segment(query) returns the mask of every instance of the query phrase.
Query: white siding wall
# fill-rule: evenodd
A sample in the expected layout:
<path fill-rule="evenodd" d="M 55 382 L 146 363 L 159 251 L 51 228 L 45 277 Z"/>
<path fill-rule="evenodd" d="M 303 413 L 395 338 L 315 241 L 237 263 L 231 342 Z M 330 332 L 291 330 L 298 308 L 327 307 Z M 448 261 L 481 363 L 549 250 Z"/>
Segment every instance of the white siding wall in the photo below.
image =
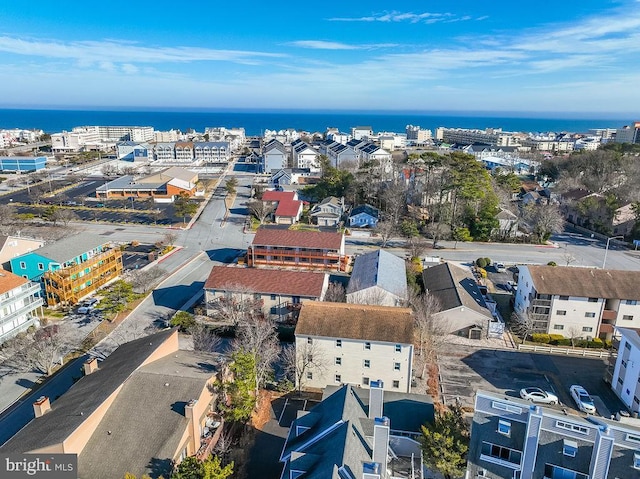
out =
<path fill-rule="evenodd" d="M 551 334 L 562 334 L 566 337 L 576 336 L 572 332 L 572 328 L 577 331 L 577 336 L 586 336 L 598 337 L 598 330 L 604 302 L 602 299 L 598 298 L 597 302 L 589 302 L 587 298 L 569 297 L 569 300 L 562 300 L 557 296 L 553 296 L 548 332 Z M 583 328 L 591 328 L 591 331 L 583 331 Z M 590 318 L 586 315 L 594 315 Z M 561 315 L 564 310 L 565 314 Z"/>
<path fill-rule="evenodd" d="M 626 406 L 634 412 L 640 412 L 640 385 L 639 381 L 640 373 L 640 349 L 637 348 L 623 336 L 620 342 L 617 359 L 612 380 L 612 388 L 620 398 Z"/>
<path fill-rule="evenodd" d="M 381 379 L 384 383 L 384 389 L 393 391 L 410 392 L 413 351 L 413 345 L 407 344 L 401 344 L 401 351 L 397 353 L 395 344 L 383 342 L 370 341 L 370 349 L 366 349 L 366 341 L 338 338 L 316 337 L 310 337 L 313 342 L 322 352 L 325 365 L 324 371 L 312 370 L 312 379 L 305 379 L 304 387 L 313 388 L 323 388 L 329 385 L 337 385 L 347 383 L 365 388 L 369 388 L 362 380 L 367 377 L 371 381 Z M 309 336 L 300 336 L 296 334 L 296 350 L 300 351 L 308 340 Z M 338 339 L 342 342 L 340 348 L 335 344 Z M 400 366 L 399 370 L 394 369 L 397 362 Z M 340 358 L 341 364 L 337 364 L 336 358 Z M 369 361 L 369 367 L 365 367 L 365 361 Z M 336 375 L 340 375 L 340 381 L 336 381 Z M 394 387 L 394 381 L 397 381 L 397 387 Z"/>
<path fill-rule="evenodd" d="M 631 304 L 625 304 L 626 300 L 622 300 L 619 305 L 617 309 L 618 313 L 616 319 L 616 326 L 627 328 L 633 328 L 635 329 L 640 328 L 640 301 L 637 301 L 635 305 Z M 624 316 L 631 316 L 633 319 L 624 319 Z"/>

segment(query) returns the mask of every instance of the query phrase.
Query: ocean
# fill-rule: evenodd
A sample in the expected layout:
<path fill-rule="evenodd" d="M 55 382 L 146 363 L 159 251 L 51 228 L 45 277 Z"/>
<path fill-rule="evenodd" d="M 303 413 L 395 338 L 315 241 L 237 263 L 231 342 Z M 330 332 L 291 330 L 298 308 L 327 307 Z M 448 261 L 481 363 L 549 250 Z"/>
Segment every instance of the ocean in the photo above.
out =
<path fill-rule="evenodd" d="M 160 131 L 175 129 L 183 131 L 191 129 L 202 133 L 206 127 L 244 127 L 247 135 L 261 135 L 266 129 L 277 130 L 290 128 L 313 132 L 323 132 L 331 126 L 348 133 L 353 126 L 371 126 L 374 132 L 404 132 L 406 125 L 410 124 L 433 130 L 439 126 L 466 128 L 501 128 L 506 131 L 531 132 L 584 132 L 592 128 L 620 128 L 635 119 L 612 116 L 608 118 L 563 118 L 546 115 L 504 114 L 500 116 L 470 112 L 464 113 L 377 112 L 279 111 L 170 111 L 80 110 L 46 110 L 0 109 L 0 129 L 41 129 L 48 133 L 68 131 L 77 126 L 101 125 L 151 126 Z"/>

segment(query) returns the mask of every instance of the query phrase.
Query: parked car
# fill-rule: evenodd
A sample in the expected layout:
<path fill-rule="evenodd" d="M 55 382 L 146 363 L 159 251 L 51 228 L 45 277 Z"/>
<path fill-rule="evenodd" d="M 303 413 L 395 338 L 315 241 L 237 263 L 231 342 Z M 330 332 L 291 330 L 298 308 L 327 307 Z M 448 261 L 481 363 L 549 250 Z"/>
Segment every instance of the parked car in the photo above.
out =
<path fill-rule="evenodd" d="M 537 387 L 528 387 L 520 390 L 520 398 L 534 402 L 546 404 L 558 404 L 558 397 L 554 394 Z"/>
<path fill-rule="evenodd" d="M 572 385 L 570 388 L 570 392 L 573 399 L 578 407 L 579 410 L 584 412 L 588 414 L 596 414 L 596 408 L 594 403 L 592 399 L 586 389 L 579 385 Z"/>
<path fill-rule="evenodd" d="M 77 311 L 78 314 L 87 314 L 94 310 L 95 308 L 95 306 L 81 306 Z"/>
<path fill-rule="evenodd" d="M 496 272 L 501 273 L 502 273 L 506 272 L 506 268 L 504 264 L 502 263 L 495 263 L 494 265 Z"/>

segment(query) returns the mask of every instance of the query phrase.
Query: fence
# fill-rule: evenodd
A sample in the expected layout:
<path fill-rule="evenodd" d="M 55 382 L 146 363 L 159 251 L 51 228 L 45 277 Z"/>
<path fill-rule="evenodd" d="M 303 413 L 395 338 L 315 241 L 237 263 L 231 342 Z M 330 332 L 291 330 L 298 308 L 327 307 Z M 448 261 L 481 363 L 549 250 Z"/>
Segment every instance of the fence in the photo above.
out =
<path fill-rule="evenodd" d="M 518 344 L 518 350 L 561 355 L 570 355 L 586 357 L 606 358 L 611 355 L 615 357 L 618 354 L 614 351 L 601 349 L 571 348 L 566 348 L 550 346 L 536 345 Z"/>

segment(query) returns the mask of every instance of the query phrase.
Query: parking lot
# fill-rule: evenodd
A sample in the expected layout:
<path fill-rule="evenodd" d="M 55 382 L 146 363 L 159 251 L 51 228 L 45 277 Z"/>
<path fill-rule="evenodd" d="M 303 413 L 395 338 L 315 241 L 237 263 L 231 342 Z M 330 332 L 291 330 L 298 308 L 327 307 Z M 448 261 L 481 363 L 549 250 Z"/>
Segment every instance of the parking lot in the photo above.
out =
<path fill-rule="evenodd" d="M 456 345 L 439 356 L 441 383 L 446 403 L 454 403 L 457 397 L 465 407 L 473 408 L 475 391 L 482 390 L 510 397 L 519 397 L 519 390 L 525 387 L 538 387 L 554 393 L 559 397 L 560 403 L 556 406 L 549 406 L 560 410 L 564 408 L 578 414 L 568 388 L 573 384 L 579 384 L 586 388 L 593 398 L 600 415 L 607 417 L 625 408 L 603 379 L 606 367 L 605 359 L 573 357 L 518 352 L 514 350 L 501 350 L 483 349 Z"/>

